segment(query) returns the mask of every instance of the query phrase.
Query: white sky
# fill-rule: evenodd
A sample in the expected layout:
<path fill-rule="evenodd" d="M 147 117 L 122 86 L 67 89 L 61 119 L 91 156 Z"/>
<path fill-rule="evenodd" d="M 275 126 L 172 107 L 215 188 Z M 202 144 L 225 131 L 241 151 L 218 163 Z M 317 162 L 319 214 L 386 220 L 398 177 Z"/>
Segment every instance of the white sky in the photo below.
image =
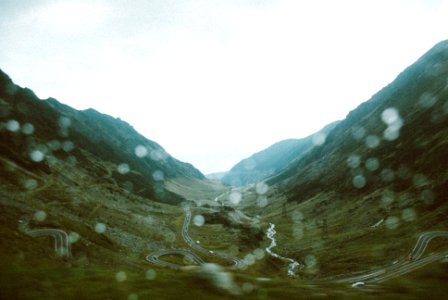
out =
<path fill-rule="evenodd" d="M 18 84 L 33 89 L 40 98 L 53 97 L 78 109 L 93 108 L 129 122 L 146 137 L 159 143 L 176 158 L 192 163 L 204 173 L 227 170 L 240 160 L 280 140 L 308 136 L 334 120 L 342 119 L 359 104 L 367 100 L 436 43 L 448 37 L 448 1 L 422 0 L 323 1 L 273 0 L 137 0 L 130 1 L 96 0 L 81 1 L 0 0 L 0 67 Z"/>

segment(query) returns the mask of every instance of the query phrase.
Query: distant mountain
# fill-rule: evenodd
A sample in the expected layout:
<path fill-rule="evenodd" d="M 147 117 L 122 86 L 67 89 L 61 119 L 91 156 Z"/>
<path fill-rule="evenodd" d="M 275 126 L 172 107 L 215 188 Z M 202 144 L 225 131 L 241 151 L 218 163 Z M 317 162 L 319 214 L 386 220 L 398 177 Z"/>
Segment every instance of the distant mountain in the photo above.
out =
<path fill-rule="evenodd" d="M 68 298 L 175 298 L 186 290 L 192 298 L 232 298 L 235 294 L 225 294 L 216 275 L 226 279 L 242 298 L 253 298 L 261 293 L 275 299 L 288 299 L 298 295 L 297 281 L 303 282 L 305 296 L 320 294 L 361 298 L 370 292 L 383 298 L 425 298 L 432 287 L 431 298 L 444 299 L 446 292 L 446 231 L 448 227 L 448 163 L 448 40 L 438 44 L 372 98 L 358 107 L 326 134 L 313 134 L 314 146 L 291 157 L 284 167 L 258 185 L 230 189 L 208 180 L 196 169 L 171 157 L 160 145 L 141 136 L 127 123 L 91 110 L 77 111 L 52 99 L 40 100 L 29 90 L 14 85 L 7 75 L 0 72 L 0 191 L 1 225 L 0 266 L 2 298 L 11 299 Z M 273 147 L 273 154 L 258 164 L 270 166 L 270 160 L 287 157 L 291 141 Z M 215 264 L 230 266 L 229 258 L 238 257 L 250 266 L 250 271 L 224 270 Z M 297 276 L 283 280 L 294 267 Z M 187 266 L 173 269 L 163 267 L 175 264 Z M 191 257 L 194 261 L 212 263 L 198 266 L 193 263 Z M 369 290 L 351 287 L 368 285 Z M 259 282 L 260 276 L 272 282 Z M 183 207 L 191 205 L 191 213 Z M 186 221 L 195 224 L 188 227 Z"/>
<path fill-rule="evenodd" d="M 313 139 L 319 136 L 325 137 L 338 123 L 338 121 L 326 126 L 317 133 L 302 139 L 289 139 L 278 142 L 264 150 L 261 151 L 254 154 L 248 158 L 244 159 L 237 164 L 221 179 L 224 184 L 234 186 L 240 186 L 260 181 L 280 171 L 294 161 L 299 159 L 314 146 Z"/>
<path fill-rule="evenodd" d="M 324 193 L 337 193 L 343 198 L 347 195 L 371 194 L 379 189 L 387 189 L 397 192 L 408 191 L 415 199 L 430 198 L 433 205 L 441 201 L 445 201 L 448 188 L 448 177 L 446 160 L 448 153 L 448 41 L 443 41 L 435 46 L 396 78 L 393 82 L 348 114 L 347 118 L 337 125 L 329 134 L 324 145 L 312 149 L 284 170 L 269 180 L 268 184 L 280 187 L 290 201 L 302 202 Z"/>
<path fill-rule="evenodd" d="M 215 172 L 217 173 L 213 173 L 207 174 L 205 175 L 207 179 L 214 180 L 220 180 L 228 173 L 226 172 Z"/>
<path fill-rule="evenodd" d="M 39 100 L 31 90 L 15 85 L 7 75 L 0 70 L 0 106 L 2 126 L 0 133 L 0 156 L 26 169 L 52 174 L 56 165 L 68 162 L 82 169 L 91 177 L 106 184 L 115 185 L 119 188 L 130 191 L 137 195 L 157 201 L 176 203 L 182 202 L 182 197 L 167 190 L 164 185 L 164 181 L 176 178 L 206 179 L 201 173 L 191 165 L 177 160 L 170 155 L 157 143 L 147 139 L 126 122 L 98 112 L 92 109 L 78 111 L 51 98 L 46 100 Z"/>

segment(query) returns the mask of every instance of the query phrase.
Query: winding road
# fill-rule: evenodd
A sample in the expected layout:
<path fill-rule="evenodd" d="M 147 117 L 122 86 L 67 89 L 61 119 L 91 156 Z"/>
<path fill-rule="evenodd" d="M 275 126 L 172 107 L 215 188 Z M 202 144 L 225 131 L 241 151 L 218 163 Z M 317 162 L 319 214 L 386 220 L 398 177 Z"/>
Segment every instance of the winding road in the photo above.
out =
<path fill-rule="evenodd" d="M 342 283 L 350 283 L 354 287 L 363 285 L 367 283 L 379 283 L 400 276 L 418 269 L 432 263 L 443 259 L 448 258 L 448 251 L 440 252 L 421 258 L 431 240 L 439 237 L 448 238 L 448 231 L 431 231 L 422 233 L 419 237 L 414 247 L 407 258 L 402 258 L 396 261 L 391 265 L 374 271 L 359 275 L 340 278 L 334 277 L 318 280 L 320 281 Z M 245 262 L 239 258 L 209 250 L 201 246 L 190 237 L 188 232 L 191 219 L 191 213 L 190 208 L 185 207 L 185 219 L 182 228 L 182 237 L 189 247 L 201 253 L 227 260 L 233 263 L 232 268 L 237 269 L 241 269 L 246 266 Z M 206 262 L 200 257 L 189 250 L 183 249 L 172 249 L 168 250 L 159 250 L 147 256 L 146 260 L 156 265 L 178 269 L 186 266 L 161 260 L 160 257 L 168 255 L 177 255 L 185 257 L 195 264 L 200 265 Z M 300 264 L 292 259 L 281 257 L 278 258 L 290 261 L 290 267 L 288 271 L 288 275 L 295 276 L 295 270 Z M 275 233 L 274 226 L 272 223 L 268 232 L 272 242 L 270 247 L 267 250 L 271 255 L 276 256 L 271 250 L 276 244 L 272 237 Z"/>
<path fill-rule="evenodd" d="M 426 232 L 420 235 L 414 248 L 411 252 L 409 256 L 410 260 L 417 260 L 421 257 L 427 246 L 431 240 L 437 237 L 443 237 L 448 238 L 448 232 L 446 231 L 433 231 L 429 232 Z"/>
<path fill-rule="evenodd" d="M 423 233 L 420 235 L 413 249 L 407 259 L 403 258 L 391 265 L 369 273 L 338 279 L 331 278 L 331 281 L 342 283 L 352 283 L 353 286 L 360 282 L 365 283 L 379 283 L 400 276 L 418 269 L 432 263 L 448 257 L 448 251 L 445 251 L 429 255 L 429 256 L 422 258 L 421 257 L 426 249 L 430 241 L 435 238 L 440 237 L 448 238 L 448 231 L 432 231 Z"/>
<path fill-rule="evenodd" d="M 32 237 L 37 237 L 50 236 L 54 238 L 55 243 L 54 245 L 56 254 L 62 257 L 71 257 L 71 245 L 68 236 L 66 232 L 60 229 L 34 229 L 26 231 L 27 234 Z"/>
<path fill-rule="evenodd" d="M 160 257 L 168 255 L 177 255 L 185 257 L 191 261 L 199 265 L 205 263 L 202 258 L 193 253 L 188 250 L 180 249 L 174 249 L 170 250 L 160 250 L 151 254 L 146 257 L 146 260 L 150 262 L 161 266 L 168 267 L 175 269 L 180 269 L 186 266 L 183 266 L 178 264 L 165 261 L 159 259 Z"/>
<path fill-rule="evenodd" d="M 210 250 L 205 248 L 194 242 L 191 238 L 188 233 L 190 221 L 191 219 L 191 212 L 190 210 L 187 206 L 185 209 L 185 214 L 186 214 L 184 223 L 182 229 L 182 236 L 185 242 L 192 248 L 198 251 L 199 252 L 220 258 L 226 260 L 230 261 L 233 263 L 233 267 L 237 269 L 242 268 L 246 265 L 245 264 L 244 261 L 236 257 L 231 256 L 221 253 Z"/>
<path fill-rule="evenodd" d="M 64 231 L 60 229 L 49 228 L 29 229 L 29 219 L 24 220 L 19 220 L 18 229 L 25 234 L 34 237 L 44 237 L 48 236 L 53 237 L 54 241 L 54 246 L 56 254 L 62 257 L 71 258 L 71 243 L 68 234 Z"/>
<path fill-rule="evenodd" d="M 236 257 L 235 257 L 204 248 L 195 242 L 190 237 L 188 232 L 191 219 L 191 212 L 189 207 L 185 207 L 185 219 L 182 228 L 182 237 L 189 247 L 199 252 L 203 253 L 207 255 L 214 256 L 232 262 L 232 268 L 236 269 L 240 269 L 245 267 L 246 265 L 244 261 Z M 177 264 L 163 261 L 158 258 L 165 255 L 178 255 L 183 256 L 189 258 L 194 262 L 198 264 L 202 264 L 206 262 L 203 259 L 192 252 L 188 250 L 180 249 L 171 249 L 169 250 L 160 250 L 153 253 L 147 256 L 146 260 L 150 262 L 161 266 L 168 267 L 175 269 L 179 269 L 185 266 Z"/>

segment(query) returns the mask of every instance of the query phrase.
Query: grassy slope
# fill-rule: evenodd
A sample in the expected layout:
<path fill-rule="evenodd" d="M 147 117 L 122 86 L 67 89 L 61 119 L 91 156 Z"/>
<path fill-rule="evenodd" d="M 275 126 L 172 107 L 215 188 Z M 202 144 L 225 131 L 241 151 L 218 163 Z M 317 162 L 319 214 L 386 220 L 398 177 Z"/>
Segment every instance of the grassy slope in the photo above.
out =
<path fill-rule="evenodd" d="M 251 157 L 244 159 L 238 163 L 228 172 L 227 172 L 224 177 L 220 180 L 227 185 L 234 186 L 241 186 L 258 182 L 278 173 L 289 164 L 300 159 L 304 155 L 311 149 L 313 148 L 313 144 L 312 140 L 314 135 L 309 136 L 301 139 L 291 139 L 278 142 L 263 150 L 252 155 Z M 318 133 L 328 134 L 340 121 L 336 121 L 319 130 Z"/>
<path fill-rule="evenodd" d="M 85 193 L 84 181 L 78 182 L 80 189 L 71 191 L 68 195 L 59 191 L 66 191 L 68 186 L 60 186 L 55 183 L 30 192 L 2 180 L 2 207 L 5 217 L 1 226 L 2 244 L 0 248 L 3 263 L 1 267 L 1 291 L 3 298 L 14 299 L 56 298 L 125 299 L 134 293 L 141 299 L 175 299 L 186 292 L 194 299 L 219 299 L 233 297 L 225 293 L 218 291 L 209 284 L 199 279 L 191 272 L 180 272 L 154 266 L 144 261 L 144 256 L 154 250 L 162 248 L 186 248 L 179 234 L 184 216 L 180 208 L 154 203 L 141 204 L 140 199 L 130 194 L 112 196 L 117 200 L 109 203 L 96 198 L 100 195 L 113 197 L 100 187 L 99 193 Z M 301 280 L 285 278 L 286 263 L 266 257 L 244 271 L 235 273 L 236 280 L 240 286 L 250 283 L 255 289 L 239 297 L 248 299 L 313 298 L 330 297 L 335 298 L 360 297 L 373 298 L 377 293 L 395 299 L 399 296 L 422 295 L 430 290 L 431 285 L 444 280 L 445 266 L 435 265 L 431 273 L 423 270 L 396 282 L 378 287 L 367 293 L 342 286 L 329 284 L 313 285 L 313 277 L 330 275 L 372 268 L 384 263 L 384 257 L 374 256 L 363 263 L 362 249 L 369 249 L 368 241 L 355 238 L 360 232 L 356 226 L 349 232 L 338 232 L 329 220 L 329 238 L 325 241 L 321 241 L 319 228 L 310 226 L 303 238 L 295 241 L 292 230 L 294 223 L 290 217 L 295 206 L 288 207 L 288 219 L 278 215 L 278 208 L 268 206 L 265 210 L 267 215 L 264 221 L 272 221 L 277 224 L 279 247 L 275 250 L 284 255 L 296 257 L 300 260 L 310 253 L 316 256 L 319 262 L 319 273 L 304 273 Z M 49 217 L 42 223 L 32 221 L 33 227 L 57 227 L 78 232 L 82 238 L 73 245 L 73 258 L 66 262 L 54 256 L 50 238 L 30 238 L 17 230 L 17 221 L 39 209 L 45 209 Z M 202 244 L 210 248 L 232 254 L 232 245 L 240 245 L 240 233 L 210 221 L 201 227 L 191 226 L 190 233 L 193 239 L 201 240 Z M 119 243 L 109 237 L 108 231 L 101 236 L 91 229 L 97 221 L 106 222 L 109 230 L 119 229 L 125 231 L 125 236 L 135 234 L 148 247 L 137 251 L 134 242 L 124 240 Z M 150 216 L 155 221 L 153 226 L 137 222 L 139 216 Z M 148 269 L 155 269 L 158 276 L 153 280 L 146 280 L 145 275 Z M 127 273 L 127 281 L 117 282 L 115 275 L 122 271 Z M 236 254 L 242 257 L 256 248 L 245 247 Z M 305 215 L 312 215 L 312 207 L 299 207 Z M 399 235 L 399 231 L 394 231 L 385 237 L 383 244 L 389 243 L 388 238 Z M 159 234 L 162 228 L 165 233 L 174 232 L 174 240 Z M 265 283 L 257 281 L 256 277 L 269 277 L 273 280 Z M 208 209 L 194 209 L 193 213 L 207 215 Z M 74 195 L 86 199 L 76 207 Z M 357 255 L 353 261 L 340 259 Z M 443 290 L 433 291 L 439 299 Z M 269 244 L 265 239 L 258 247 L 264 247 Z M 76 218 L 77 213 L 83 215 L 82 222 Z M 339 245 L 343 245 L 344 249 L 334 251 Z M 393 243 L 389 247 L 394 250 L 397 244 Z M 353 234 L 352 240 L 347 240 L 349 234 Z M 409 281 L 415 288 L 409 290 Z M 14 199 L 6 199 L 10 195 L 15 195 Z M 414 242 L 409 239 L 408 247 Z M 88 190 L 95 190 L 91 184 Z"/>
<path fill-rule="evenodd" d="M 141 299 L 177 299 L 181 296 L 197 299 L 219 299 L 233 297 L 215 289 L 209 284 L 197 278 L 193 272 L 180 272 L 154 266 L 144 260 L 144 256 L 155 250 L 186 247 L 180 235 L 184 214 L 180 207 L 157 203 L 124 190 L 109 175 L 116 166 L 85 154 L 89 171 L 62 159 L 46 168 L 29 168 L 28 164 L 15 165 L 3 157 L 1 161 L 0 202 L 2 215 L 0 256 L 3 262 L 0 266 L 0 298 L 13 299 L 53 298 L 124 299 L 135 293 Z M 287 197 L 280 186 L 270 188 L 268 195 L 269 205 L 258 208 L 253 187 L 243 190 L 243 201 L 238 208 L 250 215 L 261 215 L 261 228 L 266 229 L 269 221 L 276 224 L 278 245 L 275 251 L 305 263 L 313 256 L 317 264 L 302 270 L 300 278 L 292 279 L 285 277 L 287 263 L 266 256 L 245 270 L 234 274 L 239 286 L 250 283 L 254 291 L 248 291 L 240 298 L 257 299 L 318 298 L 416 298 L 429 297 L 442 299 L 446 296 L 447 263 L 436 263 L 421 270 L 381 285 L 358 289 L 332 284 L 317 284 L 317 279 L 378 268 L 405 257 L 413 246 L 420 231 L 448 228 L 446 194 L 440 194 L 432 201 L 422 200 L 422 189 L 403 189 L 394 192 L 391 204 L 382 201 L 387 189 L 374 189 L 359 193 L 340 194 L 330 189 L 323 189 L 303 201 L 291 201 L 286 204 L 286 217 L 282 212 Z M 243 257 L 256 249 L 268 246 L 269 240 L 242 242 L 243 234 L 249 239 L 256 237 L 236 224 L 227 226 L 211 220 L 201 227 L 191 227 L 191 236 L 209 248 Z M 47 238 L 30 238 L 18 230 L 18 221 L 29 217 L 31 228 L 53 227 L 79 233 L 80 239 L 72 245 L 73 258 L 66 262 L 54 256 L 51 239 Z M 168 182 L 169 190 L 177 192 L 192 201 L 209 200 L 225 191 L 220 187 L 215 188 L 208 183 L 176 180 Z M 380 220 L 391 216 L 399 218 L 399 226 L 393 230 L 384 225 L 374 229 L 370 227 Z M 446 249 L 447 241 L 442 239 L 431 242 L 428 252 Z M 46 211 L 47 218 L 40 222 L 31 219 L 37 210 Z M 95 233 L 94 227 L 97 222 L 105 223 L 108 227 L 104 234 Z M 155 269 L 158 276 L 153 280 L 146 280 L 145 275 L 148 269 Z M 407 222 L 403 215 L 410 207 L 417 217 Z M 115 277 L 118 272 L 126 272 L 128 280 L 118 283 Z M 30 179 L 36 180 L 37 187 L 27 190 L 23 185 Z M 328 225 L 327 237 L 322 237 L 322 223 L 325 218 Z M 208 217 L 211 209 L 203 208 L 193 210 Z M 270 277 L 270 282 L 256 281 L 258 277 Z M 446 131 L 441 131 L 440 142 L 446 136 Z M 351 177 L 350 170 L 344 169 L 347 174 Z"/>

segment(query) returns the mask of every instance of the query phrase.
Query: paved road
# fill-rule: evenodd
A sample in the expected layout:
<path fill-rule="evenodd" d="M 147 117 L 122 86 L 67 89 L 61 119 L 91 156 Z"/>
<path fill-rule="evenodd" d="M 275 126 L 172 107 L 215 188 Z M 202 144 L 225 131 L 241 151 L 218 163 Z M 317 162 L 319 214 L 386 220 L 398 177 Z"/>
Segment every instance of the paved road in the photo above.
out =
<path fill-rule="evenodd" d="M 443 237 L 448 238 L 448 232 L 446 231 L 434 231 L 430 232 L 426 232 L 420 235 L 414 248 L 411 252 L 409 256 L 412 260 L 417 260 L 421 257 L 427 246 L 431 240 L 437 237 Z"/>
<path fill-rule="evenodd" d="M 146 257 L 146 260 L 155 264 L 162 266 L 169 267 L 175 269 L 180 269 L 185 266 L 183 266 L 178 264 L 165 261 L 159 259 L 160 257 L 168 255 L 177 255 L 185 257 L 191 261 L 191 262 L 199 265 L 205 263 L 201 257 L 200 257 L 188 250 L 180 249 L 173 249 L 171 250 L 160 250 L 151 254 Z"/>
<path fill-rule="evenodd" d="M 58 229 L 35 229 L 31 230 L 27 230 L 26 232 L 29 236 L 36 237 L 50 236 L 54 238 L 55 244 L 55 252 L 59 255 L 63 257 L 71 257 L 71 245 L 67 234 L 65 231 Z"/>
<path fill-rule="evenodd" d="M 360 286 L 356 283 L 376 283 L 385 281 L 408 273 L 434 262 L 448 257 L 448 251 L 440 252 L 421 258 L 431 240 L 438 237 L 448 238 L 448 231 L 433 231 L 423 233 L 420 235 L 413 249 L 407 258 L 402 258 L 398 260 L 391 265 L 375 271 L 364 274 L 340 278 L 332 277 L 321 280 L 328 282 L 349 283 L 355 286 Z M 216 252 L 205 248 L 199 245 L 191 239 L 188 232 L 191 219 L 191 212 L 188 206 L 185 210 L 185 219 L 182 228 L 182 237 L 189 246 L 199 252 L 221 258 L 232 262 L 235 269 L 244 268 L 246 265 L 244 261 L 239 258 Z M 187 257 L 195 264 L 202 264 L 206 261 L 189 250 L 179 249 L 174 249 L 170 250 L 160 250 L 145 257 L 150 262 L 162 266 L 178 269 L 184 267 L 181 265 L 160 260 L 159 257 L 166 255 L 179 255 Z"/>
<path fill-rule="evenodd" d="M 182 236 L 185 242 L 192 248 L 199 252 L 221 258 L 229 261 L 233 263 L 233 267 L 237 269 L 245 267 L 244 261 L 236 257 L 231 256 L 213 251 L 205 248 L 201 246 L 192 240 L 188 233 L 191 216 L 191 211 L 187 206 L 185 209 L 185 220 L 182 229 Z"/>
<path fill-rule="evenodd" d="M 191 219 L 191 211 L 187 206 L 185 209 L 185 219 L 182 228 L 182 236 L 187 245 L 193 249 L 199 252 L 212 256 L 218 257 L 229 261 L 233 263 L 232 267 L 237 269 L 245 267 L 244 261 L 236 257 L 231 256 L 213 251 L 205 248 L 199 245 L 190 237 L 188 232 Z M 203 259 L 192 252 L 188 250 L 180 249 L 171 249 L 167 250 L 160 250 L 153 253 L 147 256 L 146 260 L 150 262 L 161 266 L 170 267 L 175 269 L 179 269 L 185 266 L 177 264 L 163 261 L 158 258 L 165 255 L 178 255 L 186 257 L 191 259 L 194 263 L 199 264 L 206 263 Z"/>
<path fill-rule="evenodd" d="M 448 231 L 432 231 L 423 233 L 420 235 L 413 249 L 407 258 L 400 259 L 395 263 L 390 266 L 368 273 L 360 275 L 337 279 L 332 278 L 332 281 L 343 283 L 353 283 L 357 282 L 372 283 L 379 283 L 405 274 L 413 271 L 434 262 L 448 257 L 448 251 L 445 251 L 433 254 L 423 258 L 421 258 L 429 243 L 433 238 L 442 237 L 448 238 Z"/>

